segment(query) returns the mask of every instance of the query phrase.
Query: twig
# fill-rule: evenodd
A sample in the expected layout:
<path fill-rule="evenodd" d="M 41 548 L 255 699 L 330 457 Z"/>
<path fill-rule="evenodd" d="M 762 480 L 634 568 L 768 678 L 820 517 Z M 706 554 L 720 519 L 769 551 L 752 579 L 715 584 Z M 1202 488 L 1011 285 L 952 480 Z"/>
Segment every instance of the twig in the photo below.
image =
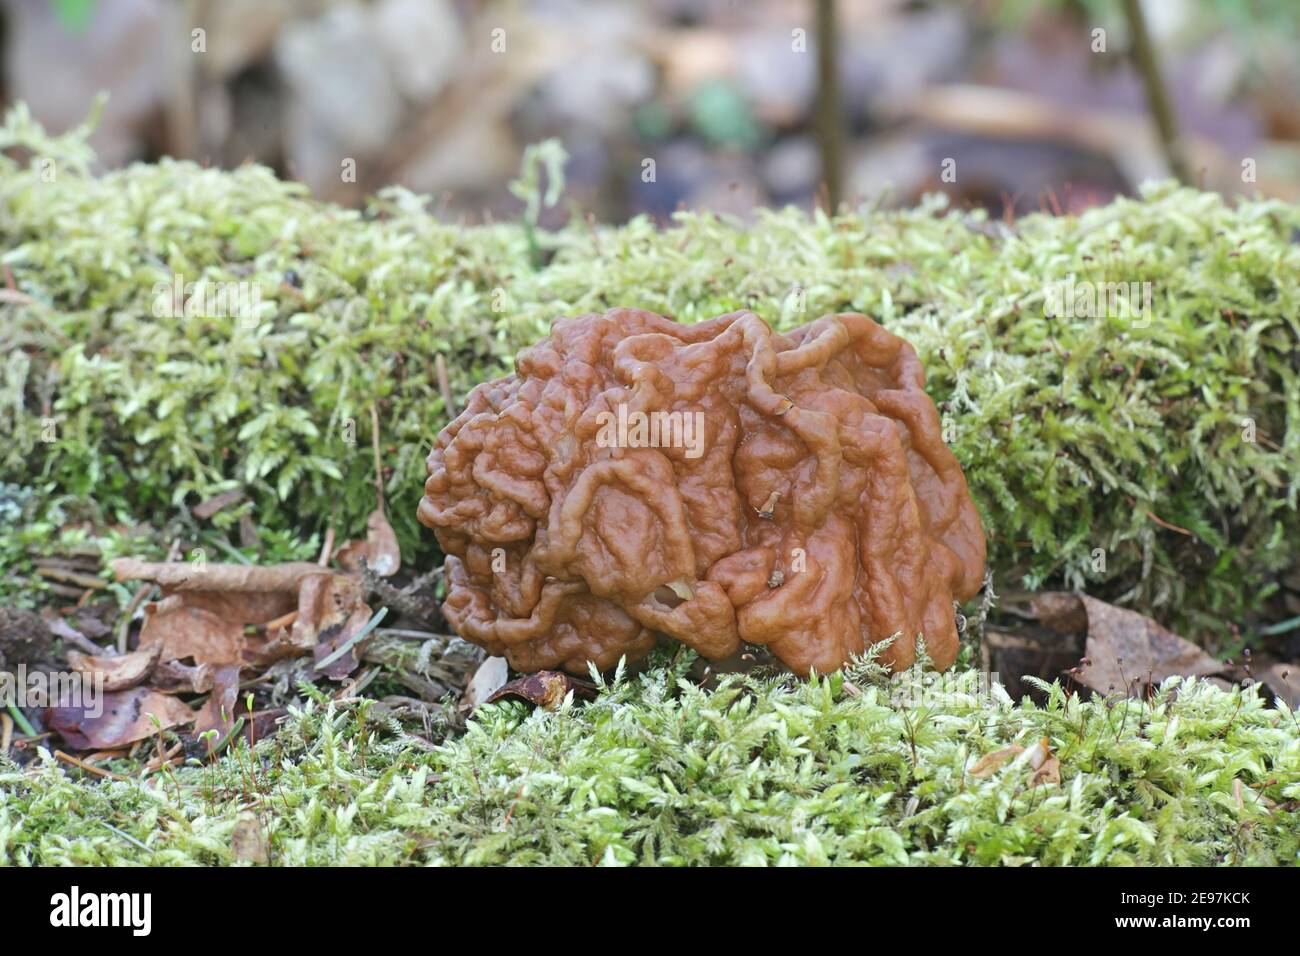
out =
<path fill-rule="evenodd" d="M 1189 530 L 1173 524 L 1162 519 L 1148 509 L 1145 513 L 1148 517 L 1162 527 L 1189 537 L 1196 537 L 1195 533 Z"/>
<path fill-rule="evenodd" d="M 451 640 L 455 635 L 412 629 L 388 628 L 377 628 L 375 632 L 377 636 L 388 637 L 404 640 L 417 640 L 421 641 L 434 640 Z"/>
<path fill-rule="evenodd" d="M 835 0 L 816 0 L 817 88 L 816 121 L 822 156 L 822 180 L 826 191 L 827 213 L 834 214 L 842 198 L 842 139 L 843 135 L 837 63 L 837 36 Z"/>
<path fill-rule="evenodd" d="M 0 754 L 7 755 L 12 741 L 14 722 L 8 713 L 0 714 Z"/>
<path fill-rule="evenodd" d="M 144 769 L 147 772 L 159 771 L 165 764 L 170 764 L 174 762 L 180 752 L 183 748 L 183 744 L 178 742 L 165 752 L 161 752 L 151 759 Z M 161 751 L 161 743 L 158 749 Z"/>
<path fill-rule="evenodd" d="M 171 591 L 296 591 L 304 578 L 314 575 L 332 573 L 311 562 L 291 562 L 283 564 L 262 566 L 227 564 L 151 563 L 132 558 L 117 558 L 109 564 L 118 580 L 133 580 L 140 579 L 152 581 Z"/>
<path fill-rule="evenodd" d="M 126 654 L 128 645 L 130 625 L 135 614 L 144 602 L 149 599 L 158 590 L 154 584 L 150 583 L 141 587 L 133 596 L 127 607 L 117 635 L 117 649 L 119 654 Z M 180 552 L 180 537 L 172 541 L 167 554 L 166 561 L 173 562 Z"/>
<path fill-rule="evenodd" d="M 54 752 L 55 758 L 94 775 L 127 783 L 128 778 L 119 774 L 97 767 L 57 749 Z"/>
<path fill-rule="evenodd" d="M 372 427 L 372 445 L 374 460 L 375 484 L 377 496 L 377 508 L 381 511 L 384 507 L 384 495 L 379 440 L 379 421 L 377 407 L 373 402 L 370 408 Z"/>
<path fill-rule="evenodd" d="M 435 370 L 439 387 L 444 403 L 444 408 L 449 422 L 457 417 L 456 407 L 453 399 L 445 360 L 443 354 L 439 353 L 435 356 Z"/>
<path fill-rule="evenodd" d="M 45 622 L 51 633 L 88 654 L 95 656 L 110 655 L 115 652 L 113 648 L 99 645 L 93 642 L 62 619 L 56 617 Z"/>
<path fill-rule="evenodd" d="M 1179 137 L 1176 119 L 1162 75 L 1157 52 L 1150 36 L 1140 0 L 1122 0 L 1131 35 L 1131 52 L 1142 80 L 1160 144 L 1171 172 L 1186 186 L 1192 181 Z"/>
<path fill-rule="evenodd" d="M 117 649 L 120 654 L 125 654 L 127 650 L 130 626 L 133 616 L 145 602 L 157 589 L 153 583 L 145 583 L 134 594 L 125 611 L 117 636 Z"/>
<path fill-rule="evenodd" d="M 324 567 L 328 566 L 333 553 L 336 532 L 332 525 L 327 528 L 325 539 L 317 562 L 319 566 Z"/>
<path fill-rule="evenodd" d="M 83 588 L 102 590 L 107 588 L 107 583 L 95 576 L 58 568 L 41 566 L 36 568 L 36 573 L 42 577 L 71 584 Z"/>

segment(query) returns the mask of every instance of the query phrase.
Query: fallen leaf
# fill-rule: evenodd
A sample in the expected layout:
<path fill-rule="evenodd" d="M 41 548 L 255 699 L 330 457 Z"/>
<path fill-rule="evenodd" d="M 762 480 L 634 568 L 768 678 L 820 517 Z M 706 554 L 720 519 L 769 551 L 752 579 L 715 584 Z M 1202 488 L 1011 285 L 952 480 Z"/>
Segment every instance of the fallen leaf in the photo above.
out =
<path fill-rule="evenodd" d="M 260 824 L 255 815 L 249 812 L 239 814 L 232 836 L 232 850 L 236 860 L 258 864 L 266 864 L 268 860 L 267 844 Z"/>
<path fill-rule="evenodd" d="M 519 699 L 549 710 L 557 710 L 570 692 L 576 697 L 591 700 L 597 696 L 597 690 L 593 685 L 579 680 L 563 672 L 542 671 L 523 676 L 502 686 L 488 697 L 485 702 L 490 703 L 506 698 Z"/>
<path fill-rule="evenodd" d="M 196 664 L 225 664 L 240 661 L 243 642 L 243 623 L 233 616 L 224 617 L 192 604 L 188 599 L 191 595 L 176 594 L 165 597 L 162 601 L 145 604 L 144 620 L 138 642 L 142 649 L 159 643 L 161 659 L 167 661 L 193 659 Z"/>
<path fill-rule="evenodd" d="M 158 730 L 191 723 L 196 716 L 189 706 L 175 698 L 143 687 L 103 695 L 96 703 L 102 703 L 102 714 L 90 716 L 87 706 L 48 708 L 45 714 L 45 725 L 58 732 L 72 747 L 80 750 L 113 749 L 153 736 Z"/>
<path fill-rule="evenodd" d="M 144 682 L 153 672 L 159 661 L 163 648 L 162 641 L 123 655 L 109 657 L 88 655 L 75 651 L 67 651 L 67 660 L 73 670 L 90 677 L 103 676 L 103 692 L 113 692 L 128 689 Z"/>
<path fill-rule="evenodd" d="M 1026 760 L 1032 769 L 1037 770 L 1051 757 L 1050 747 L 1050 743 L 1047 737 L 1041 737 L 1029 750 Z"/>
<path fill-rule="evenodd" d="M 470 680 L 462 697 L 461 705 L 464 709 L 471 710 L 482 704 L 507 682 L 509 674 L 508 663 L 504 657 L 488 657 L 479 666 Z"/>
<path fill-rule="evenodd" d="M 195 720 L 194 733 L 197 736 L 216 730 L 216 743 L 228 735 L 235 721 L 235 710 L 238 700 L 240 668 L 238 664 L 229 664 L 213 668 L 212 674 L 213 687 L 210 696 L 198 712 Z"/>
<path fill-rule="evenodd" d="M 165 661 L 159 663 L 152 673 L 150 681 L 151 686 L 165 693 L 206 693 L 213 688 L 213 666 L 209 664 L 187 665 L 179 661 Z"/>
<path fill-rule="evenodd" d="M 982 778 L 990 776 L 1008 762 L 1023 753 L 1025 748 L 1014 744 L 1007 748 L 987 754 L 978 760 L 969 771 L 971 777 Z"/>
<path fill-rule="evenodd" d="M 360 574 L 360 562 L 363 557 L 368 568 L 380 577 L 388 577 L 400 570 L 400 551 L 396 535 L 381 508 L 377 508 L 367 518 L 367 538 L 363 540 L 356 539 L 346 542 L 336 553 L 335 560 L 342 569 L 354 574 Z"/>
<path fill-rule="evenodd" d="M 193 515 L 201 520 L 206 520 L 229 505 L 239 502 L 245 497 L 242 489 L 237 488 L 219 494 L 197 504 L 191 511 Z"/>
<path fill-rule="evenodd" d="M 1033 772 L 1029 784 L 1030 788 L 1045 784 L 1059 785 L 1061 781 L 1060 770 L 1060 760 L 1054 756 L 1050 756 Z"/>
<path fill-rule="evenodd" d="M 1061 631 L 1076 630 L 1081 624 L 1087 631 L 1084 655 L 1089 662 L 1075 673 L 1075 679 L 1101 694 L 1120 692 L 1131 695 L 1140 694 L 1147 684 L 1158 684 L 1170 676 L 1207 676 L 1222 672 L 1225 666 L 1195 645 L 1141 614 L 1083 595 L 1047 592 L 1034 597 L 1033 608 L 1043 622 Z"/>
<path fill-rule="evenodd" d="M 1292 711 L 1300 710 L 1300 663 L 1275 663 L 1264 670 L 1259 676 L 1259 682 L 1267 685 L 1274 695 L 1284 701 Z"/>
<path fill-rule="evenodd" d="M 365 639 L 347 648 L 343 654 L 331 660 L 336 651 L 348 644 L 366 625 L 373 615 L 369 608 L 364 604 L 356 607 L 351 614 L 342 624 L 322 633 L 320 642 L 313 648 L 313 656 L 321 673 L 333 680 L 342 680 L 357 668 Z"/>

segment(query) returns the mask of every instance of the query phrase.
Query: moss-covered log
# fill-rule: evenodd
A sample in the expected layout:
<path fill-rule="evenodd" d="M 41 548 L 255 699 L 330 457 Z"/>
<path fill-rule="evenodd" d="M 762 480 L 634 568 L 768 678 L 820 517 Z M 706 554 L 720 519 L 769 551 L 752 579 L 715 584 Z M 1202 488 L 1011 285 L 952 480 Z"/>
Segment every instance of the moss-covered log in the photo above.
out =
<path fill-rule="evenodd" d="M 1204 640 L 1257 605 L 1294 552 L 1300 479 L 1300 275 L 1300 209 L 1275 202 L 1226 203 L 1219 196 L 1166 184 L 1077 217 L 1031 216 L 1010 226 L 934 201 L 906 212 L 860 208 L 830 219 L 793 210 L 763 213 L 751 224 L 682 212 L 664 227 L 641 218 L 621 227 L 592 227 L 582 220 L 542 238 L 546 265 L 535 269 L 525 228 L 512 224 L 465 227 L 437 222 L 422 198 L 391 188 L 362 213 L 320 204 L 258 166 L 223 172 L 170 161 L 93 177 L 81 138 L 50 139 L 18 111 L 0 134 L 0 258 L 10 285 L 0 303 L 0 481 L 40 487 L 46 497 L 95 502 L 105 515 L 160 522 L 177 506 L 242 484 L 264 528 L 361 527 L 372 505 L 369 406 L 379 405 L 389 507 L 407 554 L 428 562 L 414 518 L 426 454 L 447 417 L 433 367 L 435 354 L 446 355 L 455 394 L 509 366 L 516 350 L 543 335 L 553 317 L 631 304 L 687 321 L 745 307 L 785 329 L 830 311 L 864 311 L 916 345 L 990 536 L 990 563 L 1001 582 L 1077 586 L 1145 609 Z M 1100 292 L 1138 282 L 1146 311 L 1137 322 L 1121 308 L 1061 309 L 1061 285 Z M 225 288 L 253 294 L 254 316 L 212 305 L 211 292 Z"/>

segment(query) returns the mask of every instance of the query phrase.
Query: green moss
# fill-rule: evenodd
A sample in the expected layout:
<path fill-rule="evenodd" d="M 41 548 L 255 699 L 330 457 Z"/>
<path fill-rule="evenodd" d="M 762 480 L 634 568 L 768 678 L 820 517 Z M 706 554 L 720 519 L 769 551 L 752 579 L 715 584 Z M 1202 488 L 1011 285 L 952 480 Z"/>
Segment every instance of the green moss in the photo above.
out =
<path fill-rule="evenodd" d="M 1043 708 L 980 690 L 977 672 L 958 672 L 942 687 L 916 669 L 889 680 L 869 664 L 820 681 L 727 679 L 713 692 L 683 681 L 685 661 L 611 683 L 594 703 L 548 712 L 507 704 L 484 707 L 464 735 L 429 751 L 368 711 L 370 704 L 310 704 L 278 738 L 228 756 L 211 768 L 190 767 L 145 781 L 77 783 L 52 759 L 26 772 L 0 762 L 0 864 L 233 863 L 232 834 L 240 813 L 252 813 L 269 842 L 271 862 L 285 864 L 385 863 L 722 864 L 842 863 L 905 864 L 1294 864 L 1300 861 L 1300 729 L 1292 712 L 1266 708 L 1253 691 L 1221 691 L 1210 683 L 1168 681 L 1150 701 L 1081 702 L 1052 687 Z M 1043 736 L 1061 763 L 1061 783 L 1032 787 L 1027 755 L 979 779 L 970 773 L 979 757 L 1017 743 L 1028 748 Z"/>
<path fill-rule="evenodd" d="M 1299 529 L 1300 391 L 1294 359 L 1300 337 L 1300 208 L 1274 202 L 1225 203 L 1218 195 L 1164 185 L 1077 217 L 1030 216 L 1011 227 L 946 207 L 940 197 L 898 213 L 860 208 L 835 217 L 763 211 L 752 224 L 681 212 L 666 229 L 641 218 L 621 227 L 590 227 L 578 217 L 563 232 L 534 236 L 525 223 L 468 228 L 437 223 L 420 197 L 391 188 L 362 213 L 317 203 L 258 166 L 224 172 L 168 161 L 91 178 L 81 134 L 51 140 L 17 110 L 0 133 L 0 149 L 54 159 L 55 180 L 0 153 L 0 258 L 29 304 L 1 304 L 0 480 L 38 487 L 49 497 L 95 502 L 106 517 L 165 523 L 177 507 L 241 483 L 252 489 L 258 527 L 306 536 L 328 523 L 359 530 L 372 505 L 369 406 L 380 405 L 390 510 L 409 561 L 433 561 L 433 542 L 414 522 L 425 456 L 446 416 L 431 367 L 436 352 L 448 356 L 455 393 L 508 368 L 516 349 L 539 338 L 554 316 L 632 304 L 690 321 L 745 307 L 786 328 L 830 310 L 864 310 L 916 344 L 930 372 L 929 389 L 949 417 L 951 438 L 990 533 L 992 566 L 1003 583 L 1063 584 L 1146 608 L 1208 643 L 1267 595 Z M 1074 275 L 1079 282 L 1151 282 L 1152 322 L 1144 329 L 1118 319 L 1051 319 L 1044 314 L 1044 287 Z M 222 317 L 154 318 L 155 283 L 171 284 L 178 273 L 187 281 L 253 283 L 263 305 L 255 328 Z M 1244 419 L 1254 422 L 1260 440 L 1242 441 Z M 546 247 L 547 265 L 535 269 L 535 241 Z M 216 518 L 219 528 L 239 519 L 231 509 Z"/>

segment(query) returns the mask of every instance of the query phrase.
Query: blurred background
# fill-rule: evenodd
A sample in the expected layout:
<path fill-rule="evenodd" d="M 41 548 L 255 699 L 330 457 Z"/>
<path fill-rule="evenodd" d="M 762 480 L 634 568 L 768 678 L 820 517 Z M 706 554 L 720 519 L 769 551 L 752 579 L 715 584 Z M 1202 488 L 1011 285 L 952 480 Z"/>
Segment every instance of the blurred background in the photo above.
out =
<path fill-rule="evenodd" d="M 383 185 L 397 183 L 433 197 L 440 217 L 470 221 L 518 214 L 508 189 L 526 144 L 556 136 L 568 152 L 568 200 L 552 217 L 582 212 L 613 223 L 643 212 L 663 219 L 681 205 L 747 216 L 756 206 L 864 200 L 902 206 L 935 189 L 1001 216 L 1080 209 L 1132 191 L 1143 179 L 1173 175 L 1207 188 L 1300 200 L 1300 2 L 1296 0 L 934 0 L 512 0 L 0 0 L 0 100 L 27 102 L 38 120 L 57 133 L 86 121 L 98 92 L 109 92 L 93 141 L 106 168 L 169 155 L 223 168 L 256 161 L 302 181 L 321 198 L 358 206 Z"/>

